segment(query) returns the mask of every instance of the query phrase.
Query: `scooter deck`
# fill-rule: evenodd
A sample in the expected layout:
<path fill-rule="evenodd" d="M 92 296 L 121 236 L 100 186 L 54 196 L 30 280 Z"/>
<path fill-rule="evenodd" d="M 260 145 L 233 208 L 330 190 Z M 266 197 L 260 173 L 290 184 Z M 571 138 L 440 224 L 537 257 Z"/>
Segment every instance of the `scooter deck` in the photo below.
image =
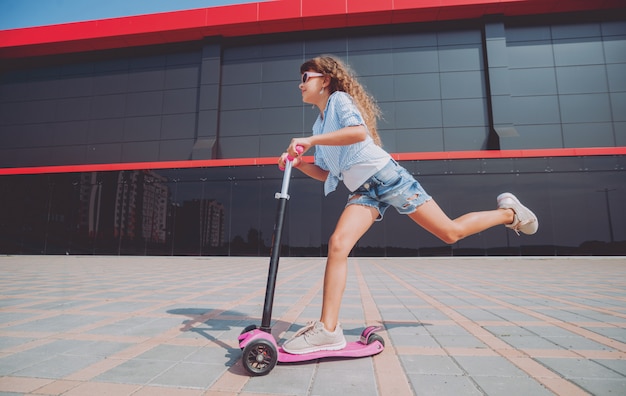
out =
<path fill-rule="evenodd" d="M 359 341 L 347 343 L 343 349 L 331 351 L 327 350 L 303 354 L 291 354 L 284 351 L 282 347 L 278 347 L 278 362 L 283 363 L 291 363 L 307 361 L 323 358 L 339 358 L 343 357 L 348 358 L 352 358 L 365 357 L 375 355 L 383 351 L 384 347 L 379 341 L 375 341 L 368 345 L 364 344 Z"/>

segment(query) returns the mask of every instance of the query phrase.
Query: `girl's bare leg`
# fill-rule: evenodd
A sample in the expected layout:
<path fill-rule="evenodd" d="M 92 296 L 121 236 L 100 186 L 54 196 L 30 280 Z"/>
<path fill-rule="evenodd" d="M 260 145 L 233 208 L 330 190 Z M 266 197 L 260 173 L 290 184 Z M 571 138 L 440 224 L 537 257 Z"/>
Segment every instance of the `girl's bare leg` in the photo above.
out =
<path fill-rule="evenodd" d="M 338 322 L 339 312 L 347 278 L 347 262 L 348 256 L 356 243 L 373 224 L 378 215 L 378 211 L 370 207 L 359 205 L 350 205 L 345 208 L 329 241 L 329 249 L 324 280 L 323 302 L 320 320 L 328 330 L 333 332 Z M 463 238 L 497 225 L 510 224 L 514 219 L 514 212 L 510 209 L 500 209 L 488 211 L 469 213 L 452 220 L 444 213 L 434 200 L 430 200 L 422 205 L 413 213 L 408 216 L 422 227 L 447 243 L 454 243 Z"/>
<path fill-rule="evenodd" d="M 468 213 L 453 220 L 449 218 L 437 204 L 434 200 L 430 200 L 418 207 L 416 211 L 409 215 L 412 220 L 445 242 L 451 244 L 470 235 L 472 235 L 497 225 L 509 224 L 514 221 L 514 211 L 510 209 L 500 209 L 485 211 Z"/>
<path fill-rule="evenodd" d="M 320 320 L 328 331 L 334 331 L 338 322 L 339 312 L 347 278 L 347 261 L 350 251 L 367 230 L 371 227 L 378 215 L 378 211 L 374 208 L 361 205 L 350 205 L 345 208 L 329 241 L 329 248 L 324 281 L 322 313 Z"/>

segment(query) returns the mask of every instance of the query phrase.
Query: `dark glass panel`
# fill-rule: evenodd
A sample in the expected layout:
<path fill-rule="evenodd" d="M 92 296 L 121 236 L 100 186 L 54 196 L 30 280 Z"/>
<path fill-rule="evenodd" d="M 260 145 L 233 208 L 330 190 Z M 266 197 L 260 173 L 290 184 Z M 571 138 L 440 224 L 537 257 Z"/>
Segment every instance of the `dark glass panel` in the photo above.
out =
<path fill-rule="evenodd" d="M 0 254 L 191 255 L 241 255 L 268 256 L 272 243 L 278 201 L 274 197 L 280 190 L 283 173 L 272 165 L 262 166 L 127 171 L 7 176 L 0 177 Z M 352 254 L 357 256 L 546 255 L 587 255 L 626 254 L 626 182 L 623 156 L 415 161 L 402 162 L 447 214 L 454 218 L 471 211 L 495 209 L 495 196 L 504 191 L 512 191 L 539 216 L 540 224 L 539 233 L 531 236 L 518 236 L 504 227 L 495 227 L 450 245 L 444 243 L 392 208 L 388 209 L 382 222 L 377 222 L 358 242 Z M 308 178 L 296 170 L 293 174 L 283 234 L 281 256 L 323 256 L 327 254 L 328 240 L 345 205 L 348 191 L 342 186 L 325 198 L 322 183 Z"/>

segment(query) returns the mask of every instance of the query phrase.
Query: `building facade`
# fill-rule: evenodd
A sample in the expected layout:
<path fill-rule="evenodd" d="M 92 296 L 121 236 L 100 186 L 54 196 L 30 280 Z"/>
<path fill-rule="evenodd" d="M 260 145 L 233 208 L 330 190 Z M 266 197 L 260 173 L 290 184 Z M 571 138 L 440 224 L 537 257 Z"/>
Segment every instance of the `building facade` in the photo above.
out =
<path fill-rule="evenodd" d="M 384 117 L 379 126 L 384 148 L 409 169 L 452 218 L 469 211 L 495 208 L 495 197 L 502 191 L 513 191 L 540 216 L 539 233 L 521 238 L 500 226 L 448 246 L 391 210 L 358 244 L 353 254 L 372 256 L 461 255 L 626 255 L 626 19 L 622 1 L 439 1 L 281 1 L 239 4 L 101 20 L 1 30 L 0 40 L 0 254 L 267 255 L 271 244 L 275 212 L 274 192 L 279 191 L 282 175 L 274 163 L 293 136 L 308 136 L 317 112 L 302 104 L 298 87 L 300 63 L 319 54 L 332 54 L 346 60 L 379 103 Z M 284 240 L 284 255 L 325 256 L 326 242 L 346 200 L 345 188 L 324 198 L 322 185 L 295 171 Z"/>

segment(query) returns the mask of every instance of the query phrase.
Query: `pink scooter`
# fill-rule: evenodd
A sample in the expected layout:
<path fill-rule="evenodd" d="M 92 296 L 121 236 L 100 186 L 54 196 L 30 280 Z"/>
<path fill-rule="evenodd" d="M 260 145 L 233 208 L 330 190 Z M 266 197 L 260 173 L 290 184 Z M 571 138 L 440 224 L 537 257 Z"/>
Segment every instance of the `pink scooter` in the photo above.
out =
<path fill-rule="evenodd" d="M 367 327 L 362 333 L 359 341 L 347 343 L 346 347 L 340 350 L 330 351 L 322 351 L 304 354 L 291 354 L 284 351 L 282 347 L 278 346 L 276 340 L 271 334 L 271 318 L 278 267 L 283 225 L 287 202 L 289 198 L 288 191 L 292 167 L 293 158 L 288 158 L 284 171 L 281 192 L 274 195 L 279 201 L 274 231 L 273 241 L 261 327 L 254 325 L 247 326 L 238 338 L 240 348 L 243 350 L 242 363 L 248 373 L 254 376 L 260 376 L 268 374 L 278 363 L 293 363 L 331 357 L 338 357 L 355 358 L 376 355 L 384 350 L 384 339 L 374 332 L 381 327 L 373 326 Z M 298 146 L 298 152 L 302 152 L 304 147 Z"/>

